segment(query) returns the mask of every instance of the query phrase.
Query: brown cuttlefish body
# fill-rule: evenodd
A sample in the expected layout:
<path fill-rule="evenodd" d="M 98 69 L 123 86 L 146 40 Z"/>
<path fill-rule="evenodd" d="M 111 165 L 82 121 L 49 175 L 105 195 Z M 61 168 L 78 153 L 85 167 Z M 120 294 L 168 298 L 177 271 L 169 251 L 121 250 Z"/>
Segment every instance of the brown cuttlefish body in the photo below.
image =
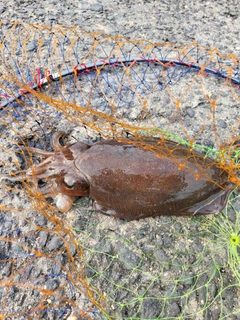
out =
<path fill-rule="evenodd" d="M 185 215 L 218 213 L 223 210 L 227 202 L 228 196 L 233 188 L 233 184 L 227 182 L 228 178 L 227 172 L 219 168 L 216 162 L 195 151 L 171 141 L 162 141 L 157 138 L 142 138 L 140 143 L 130 138 L 122 142 L 112 139 L 89 144 L 78 142 L 69 146 L 61 146 L 59 142 L 60 134 L 54 134 L 53 139 L 54 152 L 47 152 L 39 149 L 31 148 L 27 149 L 42 155 L 45 160 L 29 169 L 23 174 L 11 180 L 28 179 L 38 180 L 46 179 L 46 185 L 38 189 L 47 198 L 53 198 L 59 210 L 65 212 L 69 210 L 74 200 L 80 196 L 90 196 L 94 201 L 94 209 L 114 217 L 131 220 L 162 215 Z M 141 147 L 144 143 L 148 148 Z"/>

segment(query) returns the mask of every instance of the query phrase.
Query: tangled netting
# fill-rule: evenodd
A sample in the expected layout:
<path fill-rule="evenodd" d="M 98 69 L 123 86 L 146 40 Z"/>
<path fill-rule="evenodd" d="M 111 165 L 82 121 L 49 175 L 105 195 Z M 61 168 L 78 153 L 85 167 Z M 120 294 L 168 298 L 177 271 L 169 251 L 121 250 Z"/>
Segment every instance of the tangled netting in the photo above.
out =
<path fill-rule="evenodd" d="M 156 44 L 143 40 L 131 41 L 120 36 L 113 37 L 97 32 L 89 33 L 78 27 L 69 28 L 61 26 L 55 28 L 21 23 L 1 23 L 0 28 L 0 165 L 2 174 L 12 174 L 26 170 L 40 160 L 27 147 L 51 150 L 51 139 L 54 132 L 63 131 L 67 133 L 66 143 L 73 143 L 79 140 L 90 141 L 107 138 L 123 139 L 131 134 L 138 142 L 145 136 L 159 137 L 163 142 L 170 139 L 189 147 L 189 157 L 193 149 L 199 150 L 228 173 L 229 181 L 237 187 L 232 192 L 225 211 L 216 216 L 184 218 L 172 217 L 158 217 L 129 222 L 105 216 L 93 211 L 90 198 L 81 198 L 67 214 L 59 213 L 51 201 L 43 198 L 34 184 L 29 181 L 17 182 L 2 180 L 0 187 L 0 319 L 236 319 L 240 314 L 239 286 L 240 282 L 239 254 L 240 232 L 240 202 L 237 188 L 240 184 L 239 176 L 240 78 L 239 61 L 235 55 L 223 55 L 215 48 L 201 48 L 195 42 L 180 48 L 168 43 Z M 151 149 L 144 139 L 140 147 Z"/>

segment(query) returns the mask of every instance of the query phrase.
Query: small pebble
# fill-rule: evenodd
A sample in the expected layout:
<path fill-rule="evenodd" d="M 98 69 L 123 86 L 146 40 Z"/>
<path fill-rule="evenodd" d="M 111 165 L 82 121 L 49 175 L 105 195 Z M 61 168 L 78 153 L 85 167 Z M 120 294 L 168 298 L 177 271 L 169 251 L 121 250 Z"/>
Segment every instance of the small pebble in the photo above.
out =
<path fill-rule="evenodd" d="M 219 120 L 217 123 L 218 127 L 225 128 L 223 129 L 227 128 L 227 123 L 223 120 Z"/>
<path fill-rule="evenodd" d="M 48 237 L 49 234 L 45 231 L 40 231 L 39 234 L 39 238 L 38 242 L 41 248 L 43 248 L 46 244 Z"/>
<path fill-rule="evenodd" d="M 33 41 L 31 42 L 29 42 L 26 46 L 26 50 L 27 52 L 36 51 L 37 49 L 37 42 Z"/>
<path fill-rule="evenodd" d="M 101 4 L 95 3 L 97 4 L 93 4 L 90 8 L 91 11 L 100 12 L 104 11 L 103 10 L 103 6 Z"/>
<path fill-rule="evenodd" d="M 195 115 L 195 111 L 193 109 L 189 108 L 187 109 L 187 113 L 192 119 Z"/>
<path fill-rule="evenodd" d="M 52 290 L 52 291 L 57 289 L 59 286 L 59 281 L 55 279 L 50 279 L 46 281 L 45 284 L 45 288 L 48 290 Z"/>
<path fill-rule="evenodd" d="M 38 226 L 43 227 L 47 225 L 47 218 L 44 216 L 38 216 L 35 220 L 35 224 Z"/>
<path fill-rule="evenodd" d="M 60 248 L 63 244 L 63 240 L 57 236 L 53 236 L 53 237 L 49 242 L 47 245 L 47 249 L 50 251 L 55 251 L 60 249 Z"/>
<path fill-rule="evenodd" d="M 159 300 L 155 299 L 144 299 L 143 304 L 142 302 L 141 313 L 141 318 L 148 319 L 153 319 L 158 318 L 158 317 L 160 313 L 162 308 L 161 307 Z M 163 316 L 163 314 L 160 315 Z"/>
<path fill-rule="evenodd" d="M 140 257 L 138 256 L 132 251 L 128 248 L 123 248 L 121 244 L 121 250 L 119 250 L 119 252 L 118 256 L 120 260 L 124 263 L 124 267 L 127 269 L 131 270 L 133 268 L 137 267 L 139 265 L 140 261 Z"/>

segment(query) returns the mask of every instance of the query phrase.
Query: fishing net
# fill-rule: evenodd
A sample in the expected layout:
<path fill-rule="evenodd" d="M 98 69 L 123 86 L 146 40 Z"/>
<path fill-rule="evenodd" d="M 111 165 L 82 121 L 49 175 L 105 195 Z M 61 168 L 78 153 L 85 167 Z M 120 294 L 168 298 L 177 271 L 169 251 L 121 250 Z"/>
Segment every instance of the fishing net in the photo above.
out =
<path fill-rule="evenodd" d="M 130 222 L 110 217 L 94 212 L 91 200 L 87 197 L 80 198 L 68 213 L 60 213 L 51 201 L 43 198 L 34 184 L 29 181 L 21 182 L 2 180 L 0 188 L 0 319 L 17 319 L 236 319 L 240 314 L 239 289 L 240 278 L 239 255 L 240 227 L 240 201 L 237 189 L 239 185 L 239 140 L 240 118 L 239 114 L 240 84 L 239 61 L 234 54 L 224 55 L 215 48 L 203 48 L 194 43 L 181 47 L 168 43 L 158 44 L 143 40 L 130 40 L 120 36 L 113 37 L 97 32 L 90 33 L 78 27 L 69 28 L 61 26 L 55 28 L 21 23 L 2 23 L 0 35 L 0 99 L 0 165 L 2 174 L 13 174 L 26 170 L 40 159 L 25 146 L 50 150 L 53 132 L 65 131 L 64 145 L 80 141 L 88 142 L 108 138 L 124 140 L 133 135 L 139 147 L 152 150 L 143 137 L 158 137 L 163 141 L 171 140 L 189 147 L 189 158 L 192 150 L 198 150 L 228 173 L 229 182 L 237 187 L 232 190 L 225 211 L 216 216 L 196 216 L 188 218 L 163 216 Z M 207 179 L 201 175 L 196 179 Z"/>

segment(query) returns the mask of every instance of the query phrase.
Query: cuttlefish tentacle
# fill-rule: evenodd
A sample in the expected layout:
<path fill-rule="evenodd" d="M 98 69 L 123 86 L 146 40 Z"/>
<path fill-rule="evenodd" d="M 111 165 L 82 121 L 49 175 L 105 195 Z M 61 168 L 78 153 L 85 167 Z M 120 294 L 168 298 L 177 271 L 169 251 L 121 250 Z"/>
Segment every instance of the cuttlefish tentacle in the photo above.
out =
<path fill-rule="evenodd" d="M 44 150 L 38 148 L 30 147 L 21 146 L 21 149 L 25 151 L 28 151 L 30 154 L 30 152 L 34 154 L 39 155 L 45 158 L 52 156 L 56 155 L 55 154 L 55 152 L 48 151 Z"/>
<path fill-rule="evenodd" d="M 69 147 L 63 146 L 60 143 L 60 138 L 65 135 L 65 134 L 61 132 L 56 132 L 58 133 L 54 133 L 52 138 L 52 142 L 53 150 L 55 151 L 48 151 L 33 147 L 31 147 L 21 146 L 21 150 L 27 151 L 37 155 L 39 155 L 45 158 L 53 156 L 57 153 L 66 153 L 67 150 L 68 152 Z"/>

